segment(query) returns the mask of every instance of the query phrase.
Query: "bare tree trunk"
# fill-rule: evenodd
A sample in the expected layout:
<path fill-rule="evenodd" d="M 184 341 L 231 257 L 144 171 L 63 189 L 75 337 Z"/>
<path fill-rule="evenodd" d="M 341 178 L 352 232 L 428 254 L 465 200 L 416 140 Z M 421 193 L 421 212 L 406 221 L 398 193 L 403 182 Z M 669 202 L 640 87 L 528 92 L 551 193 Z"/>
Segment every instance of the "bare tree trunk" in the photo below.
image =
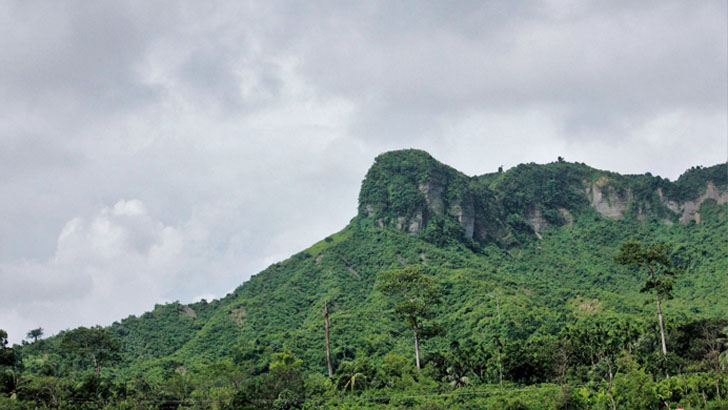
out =
<path fill-rule="evenodd" d="M 416 365 L 419 370 L 421 368 L 420 363 L 420 357 L 419 342 L 417 330 L 413 327 L 414 341 L 415 347 L 416 361 Z"/>
<path fill-rule="evenodd" d="M 658 296 L 656 304 L 658 316 L 659 324 L 661 335 L 662 351 L 665 358 L 667 354 L 666 341 L 664 323 L 663 317 L 661 309 L 661 302 Z"/>
<path fill-rule="evenodd" d="M 497 312 L 497 316 L 500 323 L 501 318 L 500 309 L 499 297 L 499 293 L 496 293 L 496 298 Z"/>
<path fill-rule="evenodd" d="M 609 374 L 609 383 L 607 392 L 611 402 L 613 410 L 617 410 L 616 403 L 613 396 L 612 392 L 612 388 L 614 379 L 613 368 L 612 364 L 610 360 L 607 361 L 607 362 Z"/>
<path fill-rule="evenodd" d="M 327 302 L 325 299 L 324 304 L 324 312 L 325 328 L 326 350 L 326 354 L 328 369 L 329 378 L 333 378 L 333 370 L 330 353 L 329 327 L 329 322 L 328 313 Z"/>
<path fill-rule="evenodd" d="M 96 355 L 92 355 L 92 357 L 95 369 L 96 374 L 97 378 L 100 374 L 100 367 L 96 357 Z"/>
<path fill-rule="evenodd" d="M 613 395 L 610 390 L 608 397 L 609 397 L 612 407 L 613 410 L 617 410 L 616 403 Z"/>
<path fill-rule="evenodd" d="M 558 365 L 559 375 L 559 383 L 562 394 L 562 398 L 564 402 L 564 408 L 568 409 L 569 402 L 570 398 L 569 386 L 566 380 L 565 376 L 568 369 L 569 354 L 565 347 L 561 346 L 559 350 L 559 357 L 560 361 Z"/>
<path fill-rule="evenodd" d="M 498 363 L 499 381 L 500 387 L 503 387 L 503 379 L 502 364 L 500 346 L 498 348 Z M 501 321 L 501 317 L 499 297 L 500 291 L 498 290 L 495 294 L 497 311 L 497 315 L 499 324 L 500 326 Z"/>
<path fill-rule="evenodd" d="M 716 391 L 718 401 L 722 400 L 719 385 L 719 376 L 716 372 L 716 377 L 715 381 Z"/>

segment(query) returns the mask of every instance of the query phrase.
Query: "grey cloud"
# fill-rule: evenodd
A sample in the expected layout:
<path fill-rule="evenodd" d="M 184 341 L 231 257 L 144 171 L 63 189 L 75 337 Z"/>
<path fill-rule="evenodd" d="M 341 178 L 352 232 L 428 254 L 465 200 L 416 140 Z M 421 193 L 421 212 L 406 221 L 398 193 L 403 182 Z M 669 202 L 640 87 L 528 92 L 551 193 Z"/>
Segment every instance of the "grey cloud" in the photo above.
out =
<path fill-rule="evenodd" d="M 46 139 L 39 135 L 20 135 L 14 138 L 0 138 L 0 179 L 21 178 L 31 176 L 45 170 L 63 168 L 72 168 L 80 166 L 83 157 L 70 151 L 56 141 Z"/>
<path fill-rule="evenodd" d="M 43 298 L 55 298 L 55 310 L 69 312 L 57 326 L 104 323 L 152 308 L 153 303 L 225 294 L 257 271 L 342 228 L 355 215 L 358 187 L 375 155 L 389 149 L 417 147 L 468 173 L 478 174 L 528 161 L 552 161 L 558 156 L 621 172 L 651 172 L 674 178 L 688 166 L 724 161 L 726 126 L 726 5 L 718 0 L 690 4 L 676 1 L 522 1 L 288 2 L 181 1 L 95 3 L 70 1 L 7 1 L 0 4 L 0 191 L 0 275 L 13 277 L 24 298 L 11 304 L 0 296 L 0 320 L 15 340 L 30 328 L 58 319 Z M 143 205 L 143 212 L 123 212 L 133 198 Z M 62 237 L 72 220 L 79 224 L 74 235 Z"/>
<path fill-rule="evenodd" d="M 0 74 L 4 79 L 0 84 L 0 89 L 6 97 L 13 97 L 13 105 L 23 104 L 31 111 L 52 106 L 61 113 L 68 114 L 68 110 L 78 110 L 76 114 L 87 119 L 93 116 L 131 107 L 155 99 L 155 90 L 142 82 L 138 76 L 138 66 L 143 60 L 150 34 L 157 24 L 165 24 L 159 11 L 146 7 L 137 7 L 121 2 L 110 3 L 10 1 L 5 3 L 0 46 L 4 51 L 0 60 Z"/>
<path fill-rule="evenodd" d="M 314 82 L 353 98 L 362 98 L 366 104 L 360 119 L 365 137 L 408 138 L 421 132 L 423 116 L 432 118 L 464 109 L 513 110 L 536 106 L 545 109 L 557 109 L 565 113 L 565 131 L 578 131 L 591 125 L 620 127 L 622 123 L 676 109 L 700 109 L 725 110 L 725 91 L 726 52 L 725 5 L 722 1 L 687 5 L 679 2 L 640 2 L 628 7 L 605 8 L 598 2 L 587 3 L 583 10 L 557 17 L 557 10 L 540 3 L 500 14 L 502 3 L 492 2 L 473 13 L 435 19 L 439 9 L 423 7 L 389 7 L 389 3 L 378 3 L 369 14 L 337 13 L 336 8 L 315 22 L 330 25 L 324 30 L 313 30 L 304 46 L 302 67 Z M 400 124 L 393 127 L 391 121 L 377 121 L 385 113 Z M 433 23 L 409 25 L 411 16 Z M 412 127 L 411 133 L 401 133 L 405 127 Z M 389 132 L 390 126 L 400 133 Z"/>
<path fill-rule="evenodd" d="M 27 302 L 30 295 L 33 300 L 41 300 L 49 302 L 56 302 L 60 300 L 78 298 L 87 294 L 90 290 L 92 285 L 90 276 L 76 272 L 72 274 L 48 265 L 36 263 L 27 260 L 9 264 L 0 265 L 0 279 L 2 279 L 3 285 L 0 295 L 3 301 L 2 309 L 11 306 L 19 307 Z"/>

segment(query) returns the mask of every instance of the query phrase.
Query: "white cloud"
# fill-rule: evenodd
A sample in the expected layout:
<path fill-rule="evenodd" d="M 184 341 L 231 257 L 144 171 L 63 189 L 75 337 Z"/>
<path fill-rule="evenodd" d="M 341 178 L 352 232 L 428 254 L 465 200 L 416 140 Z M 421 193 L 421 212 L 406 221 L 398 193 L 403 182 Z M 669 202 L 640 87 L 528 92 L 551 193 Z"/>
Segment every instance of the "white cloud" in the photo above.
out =
<path fill-rule="evenodd" d="M 120 200 L 88 217 L 77 217 L 67 222 L 59 234 L 55 254 L 46 261 L 38 262 L 24 260 L 0 265 L 0 280 L 4 285 L 0 291 L 0 297 L 4 302 L 0 308 L 0 317 L 3 323 L 10 322 L 9 332 L 15 341 L 30 328 L 41 326 L 49 333 L 83 324 L 108 323 L 144 309 L 150 309 L 156 303 L 169 300 L 168 290 L 183 287 L 194 261 L 190 260 L 191 246 L 198 238 L 199 232 L 191 232 L 182 227 L 168 226 L 153 218 L 140 200 Z"/>

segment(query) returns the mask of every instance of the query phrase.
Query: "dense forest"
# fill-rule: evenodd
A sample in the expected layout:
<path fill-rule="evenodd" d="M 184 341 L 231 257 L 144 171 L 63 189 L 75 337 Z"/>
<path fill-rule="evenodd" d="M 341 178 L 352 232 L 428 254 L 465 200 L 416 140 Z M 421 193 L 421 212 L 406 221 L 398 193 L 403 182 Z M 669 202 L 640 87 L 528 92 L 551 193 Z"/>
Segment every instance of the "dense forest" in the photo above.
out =
<path fill-rule="evenodd" d="M 358 213 L 344 229 L 281 262 L 273 264 L 219 300 L 157 305 L 152 311 L 115 322 L 111 326 L 72 329 L 44 339 L 42 329 L 30 329 L 22 345 L 8 346 L 6 333 L 0 330 L 0 409 L 315 409 L 319 408 L 522 409 L 728 409 L 728 164 L 691 168 L 675 182 L 651 175 L 622 175 L 559 159 L 551 164 L 525 164 L 481 176 L 469 177 L 415 149 L 380 154 L 362 182 Z"/>

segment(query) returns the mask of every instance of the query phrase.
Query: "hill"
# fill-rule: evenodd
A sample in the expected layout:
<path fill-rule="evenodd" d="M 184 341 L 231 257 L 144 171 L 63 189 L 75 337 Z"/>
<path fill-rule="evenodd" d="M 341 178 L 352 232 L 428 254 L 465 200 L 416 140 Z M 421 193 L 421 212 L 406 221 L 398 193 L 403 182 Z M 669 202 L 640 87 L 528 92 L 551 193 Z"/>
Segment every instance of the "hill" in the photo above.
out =
<path fill-rule="evenodd" d="M 650 175 L 621 175 L 577 163 L 523 164 L 502 172 L 470 177 L 438 161 L 422 150 L 401 150 L 378 155 L 362 183 L 357 215 L 341 230 L 284 261 L 271 265 L 222 299 L 191 304 L 175 303 L 155 306 L 154 311 L 124 319 L 105 329 L 119 346 L 98 372 L 112 385 L 142 378 L 158 401 L 193 400 L 190 392 L 169 393 L 171 384 L 192 376 L 208 381 L 232 374 L 255 385 L 228 384 L 228 406 L 236 399 L 266 407 L 290 390 L 296 407 L 314 390 L 319 404 L 330 403 L 344 390 L 386 392 L 386 401 L 373 401 L 360 393 L 341 400 L 351 406 L 398 405 L 391 396 L 409 391 L 411 404 L 451 406 L 452 395 L 432 401 L 412 394 L 479 391 L 495 384 L 489 394 L 475 394 L 476 400 L 501 400 L 504 406 L 524 398 L 515 390 L 498 390 L 504 386 L 544 389 L 542 403 L 607 403 L 603 364 L 598 353 L 584 353 L 594 342 L 578 345 L 570 332 L 606 327 L 612 336 L 622 328 L 635 329 L 620 355 L 622 375 L 638 379 L 641 374 L 658 384 L 665 372 L 685 374 L 703 369 L 703 343 L 712 337 L 702 333 L 686 337 L 694 329 L 723 329 L 728 309 L 728 165 L 691 168 L 675 182 Z M 656 352 L 659 341 L 651 296 L 640 292 L 647 274 L 614 262 L 622 242 L 669 243 L 671 261 L 686 272 L 675 279 L 674 298 L 664 304 L 671 356 L 663 358 Z M 424 370 L 413 370 L 412 332 L 397 314 L 394 301 L 377 286 L 380 273 L 413 267 L 437 280 L 440 299 L 421 326 L 429 331 L 422 343 Z M 62 343 L 71 331 L 17 348 L 21 370 L 31 380 L 47 377 L 78 380 L 88 374 L 91 359 Z M 328 302 L 334 381 L 327 380 L 322 308 Z M 715 387 L 686 390 L 672 402 L 699 396 L 717 400 L 726 376 L 718 376 Z M 302 378 L 300 392 L 291 381 L 277 391 L 268 377 L 282 367 Z M 566 339 L 571 347 L 562 359 Z M 567 395 L 562 386 L 574 386 Z M 357 388 L 355 375 L 362 375 Z"/>

